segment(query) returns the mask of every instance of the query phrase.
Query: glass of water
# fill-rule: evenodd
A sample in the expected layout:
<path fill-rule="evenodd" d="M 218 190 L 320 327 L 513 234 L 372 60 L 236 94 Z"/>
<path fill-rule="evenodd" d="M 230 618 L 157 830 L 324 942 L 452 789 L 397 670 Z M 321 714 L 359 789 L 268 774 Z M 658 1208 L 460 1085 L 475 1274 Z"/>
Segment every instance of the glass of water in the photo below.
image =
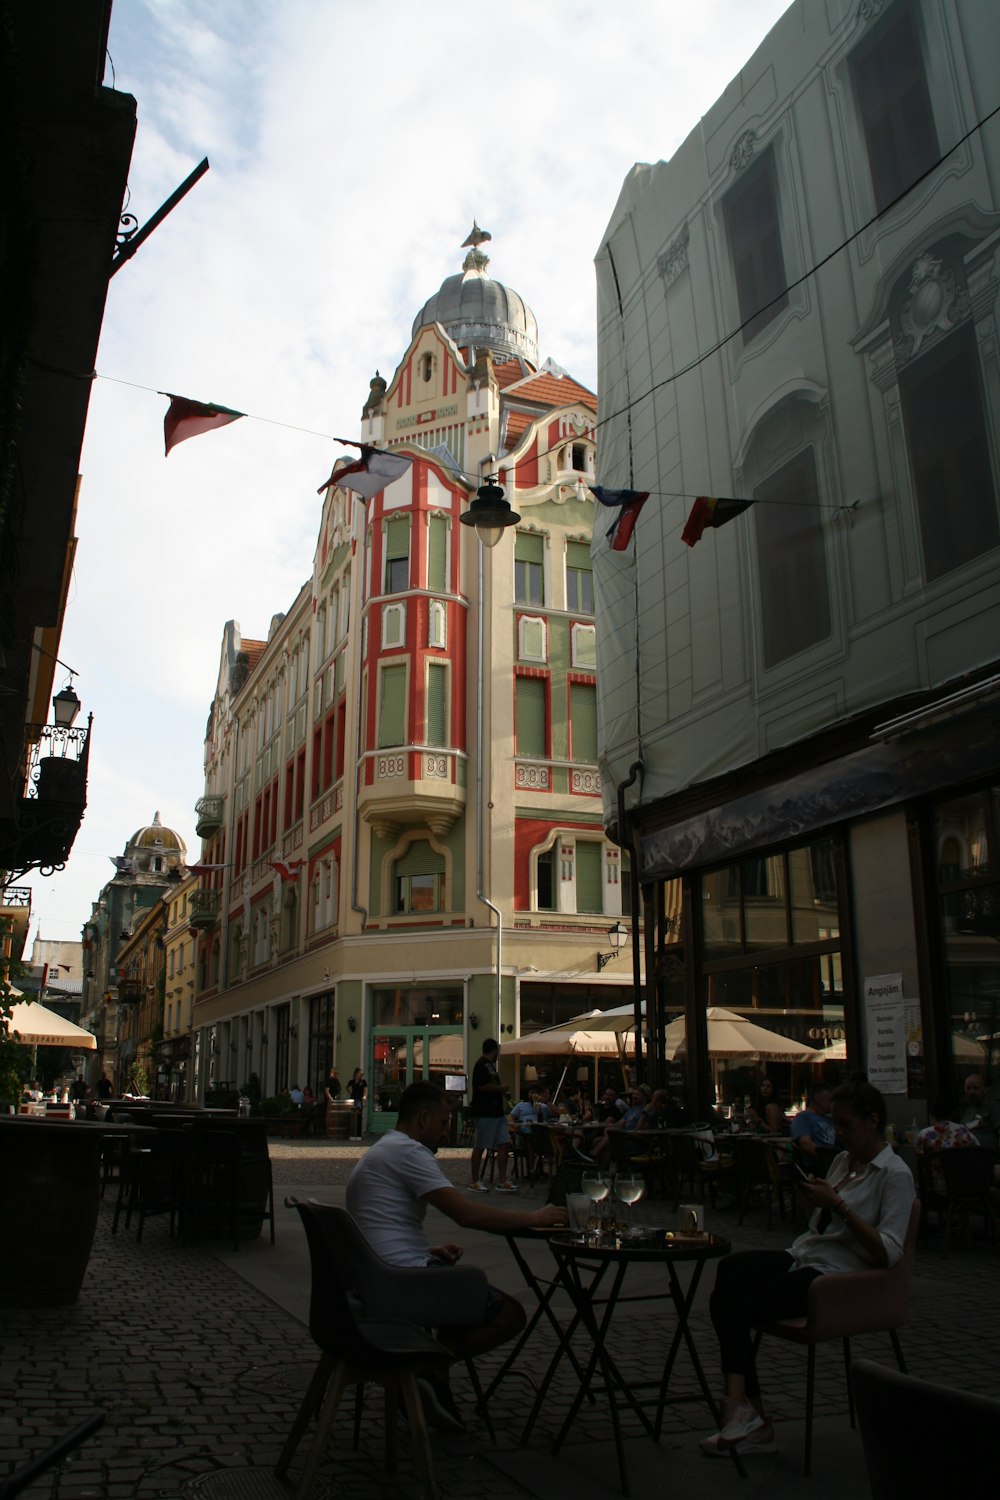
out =
<path fill-rule="evenodd" d="M 607 1199 L 611 1187 L 610 1178 L 599 1171 L 589 1171 L 582 1174 L 581 1186 L 583 1191 L 593 1202 L 598 1221 L 598 1228 L 600 1228 L 601 1204 Z"/>

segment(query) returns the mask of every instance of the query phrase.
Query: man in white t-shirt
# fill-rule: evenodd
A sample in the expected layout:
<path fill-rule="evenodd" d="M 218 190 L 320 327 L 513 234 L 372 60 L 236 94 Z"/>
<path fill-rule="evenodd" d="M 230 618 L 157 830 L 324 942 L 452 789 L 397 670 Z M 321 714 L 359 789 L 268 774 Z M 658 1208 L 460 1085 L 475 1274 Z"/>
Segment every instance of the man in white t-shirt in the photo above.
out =
<path fill-rule="evenodd" d="M 456 1264 L 463 1248 L 453 1242 L 430 1246 L 423 1224 L 429 1204 L 463 1227 L 503 1233 L 515 1229 L 555 1227 L 566 1223 L 565 1209 L 551 1205 L 535 1210 L 513 1210 L 468 1197 L 453 1186 L 435 1159 L 435 1152 L 448 1141 L 451 1115 L 446 1093 L 434 1083 L 415 1083 L 405 1090 L 399 1101 L 396 1128 L 382 1136 L 355 1166 L 347 1184 L 346 1207 L 377 1254 L 393 1265 L 413 1267 Z M 485 1320 L 480 1326 L 457 1329 L 437 1328 L 440 1340 L 464 1356 L 484 1352 L 515 1336 L 525 1324 L 525 1313 L 519 1301 L 490 1286 Z M 415 1305 L 412 1312 L 415 1323 L 437 1316 Z"/>

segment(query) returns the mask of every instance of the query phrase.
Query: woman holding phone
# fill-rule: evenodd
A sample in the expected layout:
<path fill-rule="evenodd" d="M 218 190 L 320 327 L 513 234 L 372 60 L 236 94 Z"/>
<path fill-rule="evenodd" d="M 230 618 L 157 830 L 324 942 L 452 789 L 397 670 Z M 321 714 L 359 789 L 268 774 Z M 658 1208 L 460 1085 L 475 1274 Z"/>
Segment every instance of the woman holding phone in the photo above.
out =
<path fill-rule="evenodd" d="M 752 1251 L 733 1254 L 720 1261 L 710 1309 L 720 1348 L 724 1385 L 721 1431 L 700 1441 L 703 1454 L 724 1457 L 734 1445 L 741 1452 L 774 1452 L 774 1434 L 763 1403 L 753 1357 L 752 1328 L 755 1323 L 805 1316 L 810 1282 L 818 1276 L 893 1266 L 902 1254 L 915 1192 L 911 1171 L 885 1142 L 886 1106 L 882 1095 L 861 1075 L 840 1086 L 833 1094 L 833 1117 L 842 1152 L 834 1160 L 825 1180 L 800 1172 L 799 1193 L 813 1211 L 806 1231 L 785 1251 Z"/>

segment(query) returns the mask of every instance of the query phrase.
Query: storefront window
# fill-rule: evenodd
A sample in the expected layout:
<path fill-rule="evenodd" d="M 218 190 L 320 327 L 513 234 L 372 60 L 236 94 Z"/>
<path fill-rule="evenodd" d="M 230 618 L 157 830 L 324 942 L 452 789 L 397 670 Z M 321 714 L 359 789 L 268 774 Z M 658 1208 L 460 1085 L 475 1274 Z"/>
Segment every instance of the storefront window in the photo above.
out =
<path fill-rule="evenodd" d="M 743 860 L 705 873 L 700 880 L 702 924 L 701 971 L 705 1005 L 753 1013 L 763 1027 L 814 1048 L 843 1043 L 844 1004 L 841 938 L 842 926 L 834 842 L 828 838 L 769 855 Z M 786 1097 L 799 1094 L 803 1081 L 788 1064 L 774 1063 L 767 1068 Z M 742 1080 L 737 1058 L 712 1064 L 723 1098 Z M 838 1061 L 843 1064 L 842 1045 L 837 1045 Z"/>
<path fill-rule="evenodd" d="M 936 884 L 948 1005 L 954 1094 L 960 1099 L 965 1076 L 980 1071 L 989 1081 L 1000 1066 L 1000 787 L 989 787 L 937 804 L 932 811 L 932 830 L 936 867 Z"/>

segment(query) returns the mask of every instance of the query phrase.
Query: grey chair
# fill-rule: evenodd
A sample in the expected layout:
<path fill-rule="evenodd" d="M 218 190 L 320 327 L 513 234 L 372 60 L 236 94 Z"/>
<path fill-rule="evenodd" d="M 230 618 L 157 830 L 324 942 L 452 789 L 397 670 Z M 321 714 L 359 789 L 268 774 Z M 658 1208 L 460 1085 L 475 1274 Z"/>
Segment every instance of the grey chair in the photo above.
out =
<path fill-rule="evenodd" d="M 370 1382 L 383 1385 L 387 1471 L 395 1472 L 398 1405 L 402 1400 L 411 1429 L 416 1459 L 428 1500 L 437 1500 L 437 1489 L 417 1377 L 420 1372 L 449 1364 L 455 1355 L 413 1319 L 447 1323 L 482 1320 L 487 1302 L 487 1278 L 479 1268 L 401 1268 L 388 1265 L 377 1256 L 348 1212 L 332 1206 L 289 1199 L 286 1203 L 298 1209 L 307 1237 L 311 1267 L 310 1332 L 322 1355 L 274 1471 L 279 1478 L 285 1476 L 309 1422 L 316 1416 L 316 1428 L 296 1495 L 304 1500 L 311 1490 L 345 1390 Z"/>

